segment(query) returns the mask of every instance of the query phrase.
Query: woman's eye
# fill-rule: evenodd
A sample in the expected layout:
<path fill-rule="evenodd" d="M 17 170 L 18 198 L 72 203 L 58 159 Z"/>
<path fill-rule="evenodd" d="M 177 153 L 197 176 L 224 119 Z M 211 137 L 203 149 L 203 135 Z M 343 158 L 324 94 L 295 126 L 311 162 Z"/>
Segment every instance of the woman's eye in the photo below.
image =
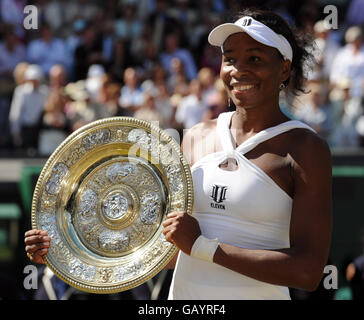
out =
<path fill-rule="evenodd" d="M 254 56 L 252 56 L 248 59 L 253 62 L 257 62 L 261 61 L 260 57 Z"/>
<path fill-rule="evenodd" d="M 225 57 L 225 59 L 224 59 L 227 64 L 233 64 L 235 60 L 232 58 Z"/>

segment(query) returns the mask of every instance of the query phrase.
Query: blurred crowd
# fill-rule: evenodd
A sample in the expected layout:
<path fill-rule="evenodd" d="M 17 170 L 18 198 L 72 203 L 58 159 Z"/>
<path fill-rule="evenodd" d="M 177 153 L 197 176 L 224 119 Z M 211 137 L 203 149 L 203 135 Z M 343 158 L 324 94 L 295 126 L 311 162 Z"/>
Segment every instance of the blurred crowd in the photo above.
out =
<path fill-rule="evenodd" d="M 227 20 L 246 6 L 261 6 L 275 10 L 304 33 L 313 35 L 315 43 L 314 53 L 316 61 L 313 69 L 308 72 L 309 81 L 307 89 L 309 93 L 298 97 L 282 95 L 281 109 L 291 117 L 305 122 L 311 126 L 334 147 L 364 147 L 364 37 L 363 32 L 364 14 L 364 0 L 336 1 L 311 0 L 300 3 L 286 0 L 274 1 L 172 0 L 105 0 L 101 1 L 79 0 L 40 0 L 36 1 L 14 0 L 0 0 L 0 152 L 11 154 L 16 150 L 23 150 L 26 156 L 49 156 L 69 134 L 86 124 L 99 119 L 115 116 L 132 116 L 140 119 L 158 121 L 161 128 L 173 128 L 182 131 L 203 120 L 211 119 L 230 108 L 223 84 L 219 78 L 221 55 L 220 49 L 210 46 L 207 41 L 207 35 L 213 27 Z M 23 27 L 25 5 L 33 5 L 37 8 L 38 28 L 28 30 Z M 339 16 L 339 27 L 334 29 L 327 23 L 323 9 L 327 3 L 337 5 Z"/>

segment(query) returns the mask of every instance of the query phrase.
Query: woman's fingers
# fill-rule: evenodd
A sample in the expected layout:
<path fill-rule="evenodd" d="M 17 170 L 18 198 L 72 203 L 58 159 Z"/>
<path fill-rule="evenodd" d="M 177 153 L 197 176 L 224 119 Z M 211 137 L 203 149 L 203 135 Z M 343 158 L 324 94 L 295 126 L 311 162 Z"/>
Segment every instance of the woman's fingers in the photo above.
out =
<path fill-rule="evenodd" d="M 26 245 L 30 245 L 39 243 L 50 242 L 51 240 L 52 239 L 48 236 L 36 235 L 32 235 L 34 236 L 29 236 L 24 239 L 24 241 Z"/>
<path fill-rule="evenodd" d="M 30 245 L 27 245 L 25 248 L 25 249 L 27 253 L 34 254 L 38 251 L 43 249 L 47 249 L 47 252 L 50 246 L 50 242 L 43 242 L 34 244 Z"/>
<path fill-rule="evenodd" d="M 48 252 L 48 248 L 44 248 L 37 251 L 33 254 L 27 253 L 27 255 L 31 262 L 41 264 L 45 264 L 45 257 Z"/>
<path fill-rule="evenodd" d="M 25 233 L 25 237 L 24 241 L 26 246 L 25 245 L 25 250 L 30 261 L 36 263 L 45 263 L 44 257 L 48 252 L 50 245 L 51 238 L 48 235 L 46 231 L 42 230 L 37 230 L 33 229 L 35 230 L 30 230 Z"/>
<path fill-rule="evenodd" d="M 171 212 L 166 215 L 166 219 L 169 219 L 177 217 L 179 213 L 177 212 Z"/>
<path fill-rule="evenodd" d="M 27 230 L 29 231 L 25 232 L 25 238 L 29 237 L 30 236 L 38 235 L 42 236 L 46 236 L 48 235 L 46 231 L 44 230 L 33 229 L 31 230 Z"/>

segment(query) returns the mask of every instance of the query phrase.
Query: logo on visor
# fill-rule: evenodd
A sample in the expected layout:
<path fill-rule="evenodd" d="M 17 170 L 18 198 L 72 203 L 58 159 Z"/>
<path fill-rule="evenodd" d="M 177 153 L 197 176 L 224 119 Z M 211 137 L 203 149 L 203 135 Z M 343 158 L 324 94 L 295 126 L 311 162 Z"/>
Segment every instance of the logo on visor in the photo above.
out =
<path fill-rule="evenodd" d="M 225 200 L 226 200 L 226 195 L 227 187 L 225 186 L 214 185 L 213 188 L 211 196 L 215 203 L 211 203 L 211 207 L 225 210 L 225 205 L 221 203 Z"/>
<path fill-rule="evenodd" d="M 244 19 L 242 22 L 242 26 L 247 26 L 251 25 L 252 21 L 252 19 L 248 18 L 249 19 Z"/>

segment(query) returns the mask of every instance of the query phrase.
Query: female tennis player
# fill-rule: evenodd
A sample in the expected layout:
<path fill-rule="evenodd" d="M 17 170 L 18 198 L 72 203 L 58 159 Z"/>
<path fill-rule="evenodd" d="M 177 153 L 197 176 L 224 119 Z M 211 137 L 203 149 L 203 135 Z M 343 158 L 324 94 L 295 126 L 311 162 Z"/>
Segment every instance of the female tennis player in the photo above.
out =
<path fill-rule="evenodd" d="M 184 137 L 182 145 L 183 151 L 191 166 L 194 185 L 194 209 L 192 215 L 182 212 L 170 212 L 163 224 L 165 238 L 180 248 L 168 299 L 290 299 L 288 287 L 314 291 L 321 280 L 329 252 L 332 220 L 331 179 L 331 155 L 327 144 L 308 126 L 298 121 L 287 118 L 279 108 L 279 96 L 282 89 L 296 94 L 304 90 L 304 67 L 310 55 L 302 38 L 298 38 L 282 18 L 271 12 L 247 9 L 234 23 L 226 23 L 215 28 L 209 35 L 210 44 L 221 47 L 222 53 L 221 77 L 231 100 L 236 105 L 236 111 L 219 114 L 217 119 L 198 124 L 189 130 Z M 51 241 L 46 232 L 39 230 L 30 230 L 25 235 L 26 250 L 32 262 L 42 263 Z"/>
<path fill-rule="evenodd" d="M 189 130 L 184 137 L 182 148 L 191 166 L 194 185 L 194 207 L 192 215 L 182 212 L 171 212 L 163 224 L 165 237 L 180 249 L 169 294 L 169 299 L 290 299 L 288 287 L 298 288 L 311 291 L 318 287 L 329 253 L 331 233 L 331 155 L 327 144 L 308 126 L 298 121 L 287 118 L 279 107 L 279 92 L 285 88 L 296 93 L 304 90 L 304 67 L 310 55 L 300 40 L 281 17 L 271 12 L 246 10 L 237 21 L 220 25 L 211 32 L 208 39 L 210 44 L 221 47 L 222 55 L 221 76 L 229 96 L 236 107 L 236 111 L 223 113 L 215 120 L 198 124 Z"/>

